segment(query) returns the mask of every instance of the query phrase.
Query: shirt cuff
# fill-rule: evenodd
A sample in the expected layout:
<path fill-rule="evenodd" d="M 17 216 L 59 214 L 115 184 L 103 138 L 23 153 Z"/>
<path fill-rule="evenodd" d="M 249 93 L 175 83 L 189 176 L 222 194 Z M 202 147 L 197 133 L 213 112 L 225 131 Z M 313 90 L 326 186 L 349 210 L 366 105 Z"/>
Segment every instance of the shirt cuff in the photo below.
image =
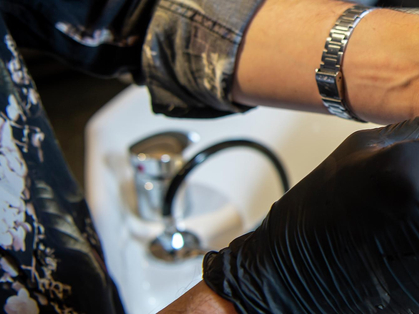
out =
<path fill-rule="evenodd" d="M 154 112 L 176 117 L 203 118 L 209 118 L 222 116 L 232 113 L 244 112 L 251 108 L 233 102 L 231 94 L 236 56 L 244 31 L 263 0 L 234 1 L 216 0 L 160 0 L 157 6 L 147 32 L 142 54 L 142 66 L 151 97 Z"/>

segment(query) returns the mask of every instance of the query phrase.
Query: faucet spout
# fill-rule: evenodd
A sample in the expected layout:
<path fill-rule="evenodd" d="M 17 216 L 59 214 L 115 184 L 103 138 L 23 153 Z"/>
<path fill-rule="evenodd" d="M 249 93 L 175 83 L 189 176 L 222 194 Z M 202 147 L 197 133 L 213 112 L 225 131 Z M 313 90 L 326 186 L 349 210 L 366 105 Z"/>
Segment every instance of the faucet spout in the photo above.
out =
<path fill-rule="evenodd" d="M 200 256 L 206 253 L 201 247 L 200 242 L 197 236 L 190 232 L 177 229 L 175 221 L 172 217 L 165 217 L 165 228 L 163 232 L 150 243 L 149 248 L 152 255 L 158 259 L 169 262 L 174 262 Z"/>
<path fill-rule="evenodd" d="M 277 156 L 270 150 L 266 147 L 253 141 L 245 140 L 231 140 L 216 144 L 205 149 L 197 154 L 189 161 L 182 168 L 171 181 L 164 199 L 163 209 L 162 213 L 165 221 L 165 228 L 162 234 L 150 243 L 150 250 L 155 257 L 167 261 L 176 261 L 196 256 L 206 252 L 201 248 L 199 240 L 195 235 L 187 231 L 179 231 L 176 225 L 176 221 L 173 217 L 172 206 L 175 195 L 187 175 L 197 166 L 203 163 L 207 158 L 220 151 L 228 148 L 239 147 L 247 147 L 258 151 L 266 156 L 273 164 L 278 174 L 281 181 L 284 194 L 289 188 L 289 181 L 285 169 Z"/>

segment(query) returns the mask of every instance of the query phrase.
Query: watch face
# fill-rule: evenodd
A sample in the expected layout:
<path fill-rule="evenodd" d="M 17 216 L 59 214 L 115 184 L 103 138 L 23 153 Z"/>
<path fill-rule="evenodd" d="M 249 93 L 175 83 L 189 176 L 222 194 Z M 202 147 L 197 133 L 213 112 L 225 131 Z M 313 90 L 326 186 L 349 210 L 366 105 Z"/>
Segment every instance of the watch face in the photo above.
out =
<path fill-rule="evenodd" d="M 340 99 L 340 95 L 339 84 L 341 80 L 341 74 L 342 73 L 338 72 L 334 74 L 330 74 L 316 71 L 316 79 L 318 86 L 319 91 L 322 97 L 332 98 L 336 99 Z"/>

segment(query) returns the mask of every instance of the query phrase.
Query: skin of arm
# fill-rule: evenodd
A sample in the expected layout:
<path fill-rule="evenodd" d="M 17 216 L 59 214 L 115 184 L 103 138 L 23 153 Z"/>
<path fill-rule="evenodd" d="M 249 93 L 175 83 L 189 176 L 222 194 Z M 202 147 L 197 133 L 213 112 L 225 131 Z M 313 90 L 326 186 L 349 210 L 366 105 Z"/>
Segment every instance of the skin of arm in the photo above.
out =
<path fill-rule="evenodd" d="M 315 79 L 315 69 L 319 67 L 325 43 L 331 29 L 342 12 L 355 4 L 329 0 L 299 0 L 295 1 L 279 0 L 266 0 L 261 6 L 245 32 L 237 59 L 233 90 L 233 101 L 252 106 L 261 105 L 329 114 L 322 103 Z M 362 119 L 372 122 L 386 124 L 408 119 L 419 115 L 419 16 L 385 9 L 377 9 L 365 16 L 355 28 L 348 42 L 342 65 L 346 101 L 350 108 Z"/>
<path fill-rule="evenodd" d="M 171 304 L 157 314 L 193 314 L 237 314 L 232 303 L 220 297 L 207 286 L 204 281 L 203 280 Z"/>

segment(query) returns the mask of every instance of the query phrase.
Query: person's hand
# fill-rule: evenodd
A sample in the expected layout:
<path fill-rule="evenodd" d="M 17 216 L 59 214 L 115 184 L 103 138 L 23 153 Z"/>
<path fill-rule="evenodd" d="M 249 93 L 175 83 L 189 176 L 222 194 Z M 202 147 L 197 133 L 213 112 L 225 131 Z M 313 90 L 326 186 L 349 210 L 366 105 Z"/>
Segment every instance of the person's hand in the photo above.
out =
<path fill-rule="evenodd" d="M 419 313 L 419 118 L 377 129 L 357 132 L 350 136 L 322 163 L 311 173 L 273 205 L 272 209 L 260 227 L 253 232 L 236 239 L 229 246 L 218 253 L 210 251 L 204 259 L 204 280 L 209 287 L 224 298 L 232 302 L 239 313 L 376 313 Z"/>

